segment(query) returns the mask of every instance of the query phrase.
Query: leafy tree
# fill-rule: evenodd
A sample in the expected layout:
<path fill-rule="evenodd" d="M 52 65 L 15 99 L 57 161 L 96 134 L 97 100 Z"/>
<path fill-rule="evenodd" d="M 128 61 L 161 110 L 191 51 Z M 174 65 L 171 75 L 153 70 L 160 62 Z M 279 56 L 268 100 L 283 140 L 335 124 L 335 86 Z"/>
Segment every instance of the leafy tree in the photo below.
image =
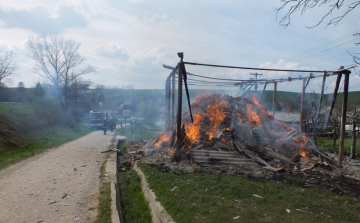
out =
<path fill-rule="evenodd" d="M 25 91 L 26 89 L 25 88 L 25 84 L 23 82 L 19 82 L 18 85 L 18 91 Z"/>
<path fill-rule="evenodd" d="M 94 67 L 90 66 L 82 67 L 81 66 L 85 60 L 85 58 L 79 54 L 80 44 L 70 39 L 66 40 L 61 36 L 53 34 L 49 36 L 44 35 L 44 36 L 36 38 L 30 37 L 28 43 L 28 48 L 31 53 L 31 57 L 35 62 L 35 72 L 49 80 L 54 86 L 57 92 L 59 102 L 64 110 L 67 110 L 69 105 L 69 93 L 71 84 L 75 83 L 80 76 L 95 71 Z"/>
<path fill-rule="evenodd" d="M 42 99 L 45 94 L 45 90 L 44 89 L 41 85 L 39 81 L 35 86 L 34 93 L 36 97 L 36 98 L 41 99 Z"/>
<path fill-rule="evenodd" d="M 6 82 L 11 83 L 12 81 L 10 77 L 11 76 L 15 74 L 17 74 L 18 67 L 17 63 L 15 59 L 15 56 L 12 52 L 8 52 L 2 56 L 0 54 L 0 85 L 4 87 Z"/>

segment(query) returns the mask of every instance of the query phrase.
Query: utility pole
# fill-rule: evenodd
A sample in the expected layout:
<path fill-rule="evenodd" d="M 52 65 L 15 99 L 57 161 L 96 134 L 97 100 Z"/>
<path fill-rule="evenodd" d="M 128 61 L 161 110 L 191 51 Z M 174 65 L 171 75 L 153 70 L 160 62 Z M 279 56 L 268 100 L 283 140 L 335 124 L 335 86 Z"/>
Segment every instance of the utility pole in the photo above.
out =
<path fill-rule="evenodd" d="M 264 74 L 260 74 L 256 72 L 257 73 L 250 73 L 250 75 L 254 75 L 255 77 L 255 81 L 258 81 L 257 80 L 257 76 L 261 76 Z M 255 82 L 255 91 L 257 91 L 257 83 Z"/>

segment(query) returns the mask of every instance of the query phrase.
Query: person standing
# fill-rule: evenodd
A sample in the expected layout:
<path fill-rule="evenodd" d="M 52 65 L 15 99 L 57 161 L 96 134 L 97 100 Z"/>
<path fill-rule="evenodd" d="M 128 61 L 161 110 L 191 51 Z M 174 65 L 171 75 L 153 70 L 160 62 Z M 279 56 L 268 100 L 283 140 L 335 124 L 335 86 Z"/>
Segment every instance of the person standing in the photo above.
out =
<path fill-rule="evenodd" d="M 104 119 L 103 126 L 104 135 L 108 135 L 106 134 L 108 126 L 108 122 L 109 121 L 105 120 Z"/>

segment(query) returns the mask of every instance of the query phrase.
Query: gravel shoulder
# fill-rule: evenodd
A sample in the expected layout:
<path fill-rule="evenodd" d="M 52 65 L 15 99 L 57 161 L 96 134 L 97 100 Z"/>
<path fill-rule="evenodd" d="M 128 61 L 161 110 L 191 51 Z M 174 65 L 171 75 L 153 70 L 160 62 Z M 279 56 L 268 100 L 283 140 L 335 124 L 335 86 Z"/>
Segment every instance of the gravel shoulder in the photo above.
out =
<path fill-rule="evenodd" d="M 51 223 L 56 222 L 93 222 L 97 214 L 99 180 L 100 166 L 106 158 L 106 154 L 100 152 L 106 150 L 110 144 L 115 133 L 108 131 L 108 135 L 104 135 L 102 131 L 95 131 L 83 137 L 55 148 L 11 166 L 1 171 L 0 172 L 0 223 L 15 222 L 47 222 Z"/>

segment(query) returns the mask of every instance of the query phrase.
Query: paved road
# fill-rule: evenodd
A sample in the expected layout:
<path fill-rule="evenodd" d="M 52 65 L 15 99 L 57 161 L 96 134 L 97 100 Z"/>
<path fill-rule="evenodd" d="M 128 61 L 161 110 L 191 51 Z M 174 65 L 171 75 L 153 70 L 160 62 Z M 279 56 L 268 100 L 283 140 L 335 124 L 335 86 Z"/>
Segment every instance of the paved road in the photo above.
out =
<path fill-rule="evenodd" d="M 93 222 L 97 214 L 99 178 L 100 167 L 105 158 L 105 154 L 100 152 L 106 150 L 110 144 L 114 134 L 113 132 L 108 131 L 108 135 L 104 135 L 102 131 L 95 131 L 79 139 L 50 150 L 0 171 L 0 223 L 35 222 L 53 223 L 72 222 Z"/>

